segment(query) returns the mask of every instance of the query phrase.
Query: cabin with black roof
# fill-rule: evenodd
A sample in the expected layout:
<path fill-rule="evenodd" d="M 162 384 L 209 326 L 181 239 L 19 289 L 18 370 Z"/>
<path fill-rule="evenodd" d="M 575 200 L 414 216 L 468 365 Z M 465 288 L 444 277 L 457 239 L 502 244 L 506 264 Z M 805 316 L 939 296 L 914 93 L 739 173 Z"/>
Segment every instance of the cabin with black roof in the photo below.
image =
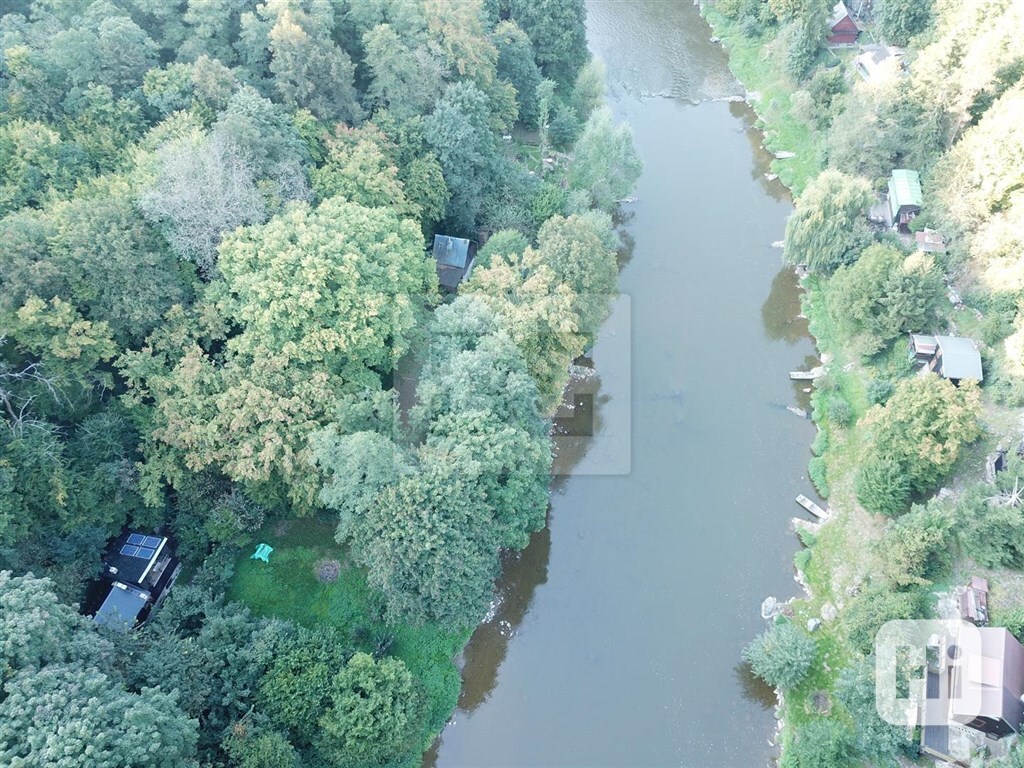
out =
<path fill-rule="evenodd" d="M 104 556 L 100 588 L 95 602 L 100 602 L 94 613 L 95 622 L 127 630 L 144 623 L 170 590 L 180 571 L 181 563 L 174 553 L 167 537 L 134 531 L 126 531 L 112 542 Z"/>

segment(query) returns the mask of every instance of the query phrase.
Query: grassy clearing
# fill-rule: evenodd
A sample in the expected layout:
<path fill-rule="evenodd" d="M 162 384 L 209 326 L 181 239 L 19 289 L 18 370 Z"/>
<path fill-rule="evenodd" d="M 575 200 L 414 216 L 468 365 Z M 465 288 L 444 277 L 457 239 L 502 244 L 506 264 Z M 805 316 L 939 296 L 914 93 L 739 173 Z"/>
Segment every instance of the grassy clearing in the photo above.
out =
<path fill-rule="evenodd" d="M 778 175 L 781 182 L 798 195 L 812 178 L 821 172 L 822 139 L 819 133 L 805 121 L 794 115 L 791 106 L 791 95 L 798 87 L 781 68 L 778 57 L 769 56 L 770 39 L 765 37 L 751 38 L 741 33 L 737 24 L 710 6 L 704 6 L 702 12 L 729 55 L 730 68 L 749 93 L 757 93 L 757 99 L 749 99 L 763 126 L 765 147 L 772 152 L 794 152 L 796 157 L 772 161 L 772 172 Z"/>
<path fill-rule="evenodd" d="M 441 730 L 457 703 L 461 680 L 453 659 L 469 639 L 471 631 L 452 632 L 436 624 L 390 626 L 381 619 L 381 607 L 367 584 L 364 572 L 350 563 L 346 552 L 333 540 L 334 524 L 303 518 L 260 531 L 252 542 L 267 542 L 274 547 L 269 564 L 249 559 L 250 547 L 238 560 L 229 598 L 244 603 L 258 615 L 279 617 L 310 628 L 327 624 L 341 631 L 354 649 L 373 653 L 381 645 L 388 644 L 387 654 L 402 659 L 423 685 L 429 700 L 429 737 Z M 316 579 L 316 563 L 326 559 L 337 560 L 342 566 L 337 581 L 325 584 Z"/>

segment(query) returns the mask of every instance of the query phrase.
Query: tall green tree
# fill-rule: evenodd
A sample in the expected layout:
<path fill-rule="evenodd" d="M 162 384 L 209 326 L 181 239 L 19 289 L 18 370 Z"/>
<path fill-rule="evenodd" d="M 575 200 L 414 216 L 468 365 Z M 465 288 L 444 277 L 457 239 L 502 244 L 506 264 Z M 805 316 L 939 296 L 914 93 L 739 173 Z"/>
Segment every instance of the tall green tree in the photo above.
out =
<path fill-rule="evenodd" d="M 932 0 L 883 0 L 875 11 L 875 15 L 882 33 L 888 42 L 897 45 L 907 45 L 912 37 L 924 30 L 932 16 Z"/>
<path fill-rule="evenodd" d="M 398 759 L 409 757 L 419 746 L 424 716 L 423 700 L 412 676 L 402 661 L 394 658 L 375 659 L 366 653 L 356 653 L 334 679 L 330 707 L 319 719 L 318 751 L 330 764 L 344 766 L 381 766 L 394 764 Z"/>
<path fill-rule="evenodd" d="M 743 657 L 750 665 L 755 674 L 770 685 L 785 690 L 790 690 L 798 686 L 807 676 L 815 659 L 816 651 L 816 642 L 789 622 L 774 624 L 770 629 L 757 636 L 743 651 Z"/>
<path fill-rule="evenodd" d="M 363 34 L 366 65 L 370 71 L 372 79 L 367 90 L 367 98 L 371 106 L 377 109 L 387 109 L 399 120 L 427 113 L 441 95 L 444 86 L 445 68 L 426 46 L 414 44 L 410 46 L 389 24 L 381 24 Z"/>
<path fill-rule="evenodd" d="M 579 321 L 579 330 L 592 342 L 609 311 L 612 299 L 618 294 L 618 266 L 614 252 L 608 248 L 595 227 L 601 225 L 593 219 L 599 214 L 595 212 L 587 215 L 557 216 L 548 219 L 540 229 L 537 239 L 537 249 L 543 262 L 550 266 L 559 280 L 570 287 L 575 295 L 575 308 Z"/>
<path fill-rule="evenodd" d="M 266 22 L 272 24 L 267 35 L 270 54 L 269 70 L 272 74 L 275 90 L 287 104 L 308 109 L 319 118 L 326 120 L 336 119 L 348 122 L 358 121 L 362 115 L 354 84 L 354 66 L 349 56 L 330 38 L 334 23 L 333 6 L 324 3 L 308 4 L 310 11 L 302 9 L 301 5 L 283 0 L 270 0 L 256 8 Z"/>
<path fill-rule="evenodd" d="M 431 451 L 421 452 L 419 471 L 405 476 L 381 493 L 367 515 L 367 524 L 356 533 L 354 547 L 360 561 L 368 568 L 368 583 L 384 595 L 389 617 L 419 623 L 431 619 L 453 628 L 468 628 L 477 624 L 485 613 L 493 592 L 493 581 L 498 572 L 498 537 L 486 508 L 485 493 L 448 454 Z"/>
<path fill-rule="evenodd" d="M 885 406 L 875 406 L 864 416 L 863 425 L 867 439 L 863 464 L 876 460 L 892 460 L 907 480 L 912 494 L 925 493 L 950 470 L 958 457 L 961 448 L 979 437 L 980 393 L 975 383 L 964 381 L 959 387 L 933 374 L 902 380 Z"/>
<path fill-rule="evenodd" d="M 586 8 L 583 0 L 509 0 L 509 16 L 529 37 L 536 52 L 537 60 L 545 76 L 555 80 L 563 90 L 568 91 L 574 82 L 579 70 L 588 59 L 585 28 Z"/>
<path fill-rule="evenodd" d="M 590 115 L 573 150 L 573 158 L 569 173 L 570 188 L 588 191 L 595 206 L 606 211 L 611 211 L 616 204 L 631 193 L 642 172 L 642 163 L 633 144 L 631 128 L 626 124 L 614 125 L 611 113 L 607 108 L 599 108 Z"/>
<path fill-rule="evenodd" d="M 481 296 L 499 316 L 513 341 L 527 359 L 530 372 L 537 384 L 542 412 L 550 413 L 559 401 L 569 378 L 568 366 L 585 348 L 586 338 L 580 330 L 579 319 L 574 307 L 577 298 L 570 287 L 561 282 L 536 250 L 528 248 L 522 253 L 504 257 L 495 255 L 488 267 L 476 269 L 464 289 L 466 294 Z"/>
<path fill-rule="evenodd" d="M 813 180 L 799 197 L 794 210 L 787 221 L 785 241 L 785 260 L 791 264 L 806 264 L 811 270 L 828 273 L 855 259 L 857 255 L 870 241 L 871 236 L 865 214 L 872 197 L 870 186 L 865 180 L 829 170 L 822 173 Z"/>
<path fill-rule="evenodd" d="M 931 330 L 937 320 L 937 310 L 946 293 L 941 274 L 930 255 L 920 251 L 908 257 L 889 245 L 873 245 L 863 251 L 854 264 L 840 267 L 828 285 L 829 309 L 836 323 L 854 333 L 865 333 L 874 341 L 876 351 L 904 333 Z"/>
<path fill-rule="evenodd" d="M 77 666 L 50 665 L 38 671 L 22 671 L 6 682 L 4 699 L 0 703 L 0 756 L 8 765 L 37 764 L 65 768 L 80 766 L 84 754 L 95 766 L 151 765 L 160 768 L 173 768 L 188 763 L 194 755 L 197 724 L 178 709 L 174 695 L 154 688 L 147 688 L 137 693 L 129 693 L 100 671 Z"/>
<path fill-rule="evenodd" d="M 488 182 L 497 162 L 498 152 L 495 137 L 491 131 L 487 97 L 471 83 L 463 82 L 450 85 L 430 116 L 424 122 L 424 136 L 436 153 L 451 195 L 446 210 L 446 218 L 459 234 L 472 234 Z"/>
<path fill-rule="evenodd" d="M 505 20 L 499 23 L 494 29 L 491 35 L 498 52 L 497 63 L 497 76 L 514 87 L 519 108 L 519 120 L 526 125 L 535 125 L 538 119 L 537 88 L 541 80 L 540 71 L 535 61 L 535 53 L 530 39 L 514 21 Z"/>

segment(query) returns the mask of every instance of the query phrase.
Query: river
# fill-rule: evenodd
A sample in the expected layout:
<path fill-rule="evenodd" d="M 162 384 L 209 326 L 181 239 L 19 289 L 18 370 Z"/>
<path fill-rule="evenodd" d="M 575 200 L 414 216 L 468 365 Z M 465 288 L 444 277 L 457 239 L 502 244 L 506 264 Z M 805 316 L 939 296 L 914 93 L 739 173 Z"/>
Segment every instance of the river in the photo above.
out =
<path fill-rule="evenodd" d="M 465 652 L 461 704 L 425 763 L 438 768 L 504 766 L 665 766 L 751 768 L 770 763 L 774 696 L 745 673 L 739 661 L 742 647 L 764 626 L 758 610 L 763 597 L 795 594 L 791 559 L 799 546 L 788 521 L 801 513 L 793 498 L 812 489 L 805 473 L 814 426 L 785 409 L 808 404 L 801 384 L 789 382 L 787 372 L 814 363 L 814 348 L 799 314 L 797 284 L 770 243 L 781 239 L 791 203 L 784 189 L 764 178 L 768 161 L 747 105 L 725 100 L 742 93 L 707 25 L 688 1 L 596 0 L 587 4 L 590 49 L 607 64 L 609 100 L 617 118 L 630 122 L 645 165 L 634 202 L 625 207 L 620 299 L 591 354 L 600 379 L 593 437 L 561 445 L 560 466 L 569 473 L 554 482 L 548 529 L 536 535 L 527 551 L 506 563 L 496 615 L 478 629 Z"/>

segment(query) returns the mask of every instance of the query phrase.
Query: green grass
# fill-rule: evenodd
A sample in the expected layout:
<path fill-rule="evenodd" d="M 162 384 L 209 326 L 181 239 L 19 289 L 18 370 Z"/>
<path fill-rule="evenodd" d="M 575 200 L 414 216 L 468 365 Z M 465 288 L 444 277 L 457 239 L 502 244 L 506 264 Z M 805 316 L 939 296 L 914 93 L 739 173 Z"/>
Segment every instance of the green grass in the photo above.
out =
<path fill-rule="evenodd" d="M 282 529 L 266 529 L 255 535 L 253 544 L 238 560 L 229 598 L 244 603 L 258 615 L 285 619 L 310 628 L 326 624 L 338 629 L 356 650 L 373 652 L 382 639 L 391 638 L 388 654 L 403 660 L 423 686 L 429 701 L 428 738 L 439 732 L 456 706 L 462 680 L 453 660 L 468 640 L 472 630 L 455 632 L 436 624 L 426 623 L 420 626 L 387 624 L 381 619 L 381 604 L 368 585 L 364 571 L 350 563 L 346 552 L 333 540 L 334 524 L 315 520 L 295 520 Z M 337 560 L 343 565 L 337 581 L 326 584 L 317 581 L 314 570 L 315 564 L 325 558 Z M 274 547 L 268 563 L 248 559 L 256 542 L 263 541 Z"/>
<path fill-rule="evenodd" d="M 709 6 L 703 6 L 703 14 L 729 54 L 730 68 L 748 92 L 756 92 L 759 97 L 751 103 L 763 124 L 766 148 L 773 152 L 785 151 L 794 152 L 796 157 L 785 159 L 775 159 L 770 166 L 781 182 L 798 195 L 822 169 L 821 161 L 822 137 L 812 126 L 791 112 L 791 94 L 798 88 L 782 68 L 781 57 L 769 54 L 770 38 L 751 38 L 744 35 L 733 21 Z"/>

